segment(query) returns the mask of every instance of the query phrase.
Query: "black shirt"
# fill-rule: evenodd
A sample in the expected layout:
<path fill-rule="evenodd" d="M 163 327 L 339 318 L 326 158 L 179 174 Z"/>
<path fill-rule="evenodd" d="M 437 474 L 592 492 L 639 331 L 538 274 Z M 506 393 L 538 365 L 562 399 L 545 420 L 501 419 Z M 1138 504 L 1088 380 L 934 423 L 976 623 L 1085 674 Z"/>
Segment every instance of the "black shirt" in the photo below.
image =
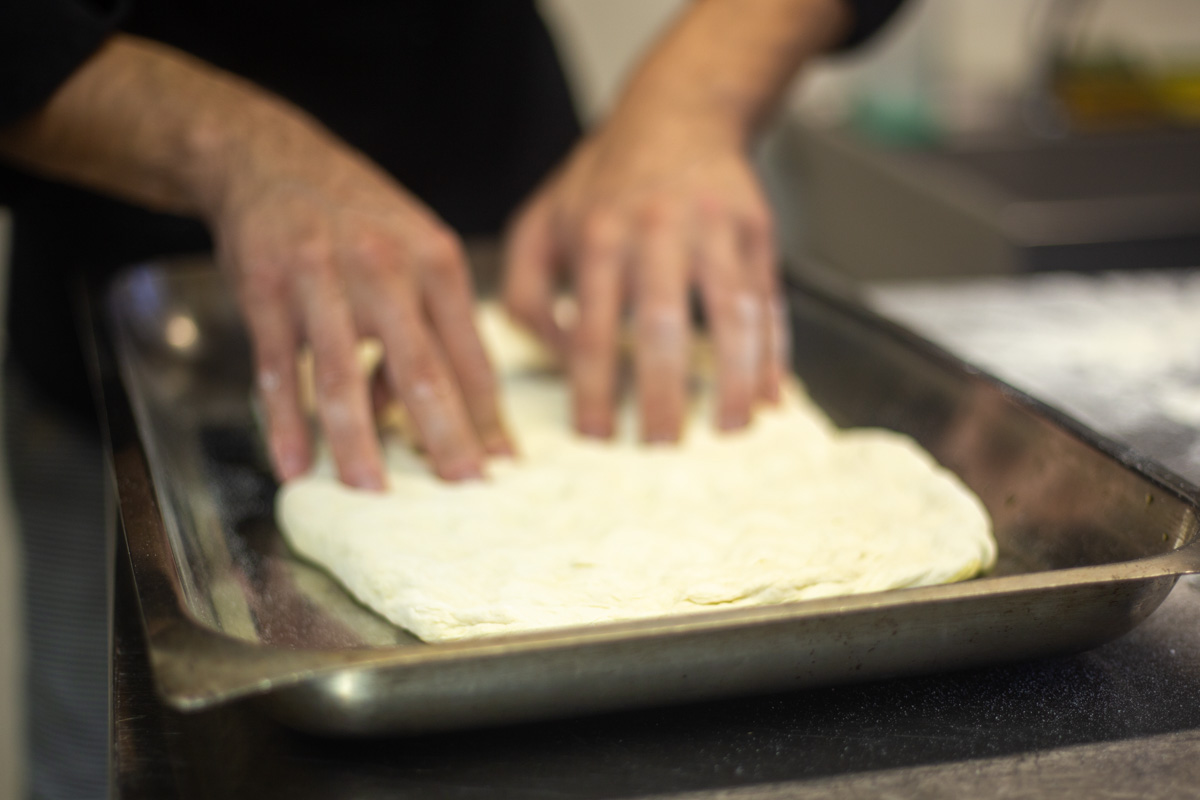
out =
<path fill-rule="evenodd" d="M 32 110 L 116 28 L 169 44 L 258 83 L 307 110 L 351 144 L 364 151 L 464 235 L 497 233 L 516 204 L 567 151 L 579 134 L 579 126 L 552 44 L 531 0 L 155 0 L 140 0 L 130 8 L 71 0 L 9 0 L 0 7 L 0 120 L 13 120 Z M 53 397 L 86 414 L 92 405 L 79 352 L 68 277 L 82 269 L 98 276 L 155 256 L 209 249 L 208 232 L 195 220 L 155 213 L 78 188 L 36 178 L 0 165 L 0 205 L 10 205 L 14 219 L 9 328 L 12 353 Z"/>
<path fill-rule="evenodd" d="M 166 43 L 260 84 L 300 106 L 380 164 L 463 235 L 496 234 L 515 206 L 565 153 L 579 135 L 579 127 L 554 48 L 531 0 L 200 0 L 8 0 L 0 5 L 0 125 L 34 111 L 117 28 Z M 0 205 L 10 205 L 14 218 L 9 330 L 12 353 L 58 399 L 85 413 L 90 406 L 72 315 L 66 276 L 81 269 L 102 275 L 153 256 L 209 249 L 208 233 L 194 220 L 155 213 L 81 189 L 38 178 L 0 165 Z M 855 7 L 855 26 L 844 45 L 858 44 L 882 24 L 902 0 L 848 0 Z"/>

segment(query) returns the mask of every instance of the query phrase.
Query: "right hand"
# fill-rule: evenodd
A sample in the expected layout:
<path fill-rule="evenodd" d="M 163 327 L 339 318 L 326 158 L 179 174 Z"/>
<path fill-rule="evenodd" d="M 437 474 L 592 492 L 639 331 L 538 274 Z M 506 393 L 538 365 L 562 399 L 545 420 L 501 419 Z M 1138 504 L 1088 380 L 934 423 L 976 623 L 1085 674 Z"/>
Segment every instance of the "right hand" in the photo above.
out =
<path fill-rule="evenodd" d="M 386 479 L 366 379 L 359 371 L 355 350 L 358 337 L 376 336 L 384 346 L 384 376 L 391 392 L 402 401 L 437 474 L 449 480 L 480 476 L 485 454 L 512 451 L 497 408 L 494 378 L 472 321 L 472 294 L 461 243 L 435 215 L 379 169 L 295 107 L 228 73 L 159 43 L 117 33 L 70 76 L 39 111 L 0 131 L 0 154 L 36 171 L 82 184 L 158 210 L 203 217 L 214 232 L 220 264 L 233 281 L 253 344 L 257 383 L 267 413 L 269 448 L 278 476 L 285 481 L 307 470 L 313 458 L 306 414 L 299 401 L 297 354 L 305 344 L 313 351 L 317 412 L 342 481 L 359 488 L 382 488 Z"/>
<path fill-rule="evenodd" d="M 264 145 L 227 173 L 232 177 L 210 212 L 221 266 L 232 278 L 253 345 L 257 386 L 267 414 L 270 452 L 279 478 L 286 481 L 306 471 L 313 460 L 307 420 L 299 400 L 297 354 L 306 343 L 313 351 L 317 414 L 343 482 L 364 489 L 383 489 L 385 474 L 366 377 L 360 373 L 355 350 L 359 337 L 376 337 L 384 347 L 383 373 L 389 390 L 404 404 L 435 472 L 448 481 L 482 476 L 484 455 L 513 452 L 497 406 L 495 378 L 473 323 L 473 294 L 463 249 L 457 237 L 427 208 L 374 165 L 315 126 L 300 124 L 263 134 Z"/>

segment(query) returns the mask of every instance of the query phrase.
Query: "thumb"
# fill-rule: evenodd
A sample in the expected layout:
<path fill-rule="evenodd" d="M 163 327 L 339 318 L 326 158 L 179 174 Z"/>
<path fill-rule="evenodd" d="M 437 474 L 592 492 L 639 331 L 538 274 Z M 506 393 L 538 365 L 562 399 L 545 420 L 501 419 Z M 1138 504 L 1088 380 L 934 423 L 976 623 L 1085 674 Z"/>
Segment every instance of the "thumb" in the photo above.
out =
<path fill-rule="evenodd" d="M 528 329 L 556 353 L 563 356 L 566 351 L 566 333 L 554 316 L 555 280 L 561 269 L 562 257 L 553 228 L 552 206 L 544 191 L 518 213 L 506 236 L 504 251 L 504 270 L 503 303 L 506 310 L 515 320 Z"/>

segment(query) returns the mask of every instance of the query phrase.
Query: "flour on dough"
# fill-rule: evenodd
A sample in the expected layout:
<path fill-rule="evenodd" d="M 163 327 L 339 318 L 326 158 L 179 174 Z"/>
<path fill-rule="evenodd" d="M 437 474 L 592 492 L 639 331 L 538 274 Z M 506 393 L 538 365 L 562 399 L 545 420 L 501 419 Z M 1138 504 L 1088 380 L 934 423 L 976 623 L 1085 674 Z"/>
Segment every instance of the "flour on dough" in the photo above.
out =
<path fill-rule="evenodd" d="M 647 447 L 634 441 L 634 409 L 622 408 L 622 437 L 608 443 L 580 438 L 570 433 L 567 389 L 536 344 L 508 325 L 498 310 L 485 306 L 479 323 L 502 381 L 506 410 L 523 457 L 490 462 L 487 482 L 450 485 L 435 479 L 412 449 L 394 441 L 386 447 L 391 489 L 383 495 L 352 490 L 338 483 L 328 459 L 281 489 L 276 503 L 279 523 L 294 550 L 329 570 L 362 602 L 427 642 L 432 642 L 935 584 L 967 579 L 992 566 L 997 555 L 987 513 L 974 495 L 907 437 L 881 430 L 838 431 L 799 390 L 791 390 L 779 408 L 761 411 L 748 431 L 720 435 L 711 427 L 711 391 L 699 391 L 683 443 L 677 447 Z"/>

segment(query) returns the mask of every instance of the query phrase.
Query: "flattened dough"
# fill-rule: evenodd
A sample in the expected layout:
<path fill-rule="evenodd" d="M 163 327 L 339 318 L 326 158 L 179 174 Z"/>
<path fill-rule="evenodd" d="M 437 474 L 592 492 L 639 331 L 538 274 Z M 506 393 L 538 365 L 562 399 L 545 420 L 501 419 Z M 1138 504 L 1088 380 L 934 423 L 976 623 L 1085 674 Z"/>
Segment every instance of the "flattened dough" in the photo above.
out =
<path fill-rule="evenodd" d="M 908 438 L 882 430 L 839 431 L 797 390 L 790 390 L 781 408 L 760 412 L 750 430 L 730 435 L 712 431 L 710 387 L 700 386 L 682 446 L 649 448 L 636 443 L 634 409 L 622 408 L 622 438 L 608 444 L 579 438 L 569 432 L 567 389 L 534 343 L 510 327 L 496 309 L 485 307 L 479 323 L 501 378 L 508 416 L 522 452 L 520 460 L 490 462 L 487 482 L 451 485 L 433 478 L 418 455 L 397 441 L 386 446 L 391 488 L 379 496 L 339 485 L 328 460 L 282 489 L 277 500 L 277 520 L 295 551 L 330 570 L 357 598 L 395 623 L 430 642 L 934 584 L 971 578 L 994 563 L 996 551 L 988 516 L 977 498 Z"/>

